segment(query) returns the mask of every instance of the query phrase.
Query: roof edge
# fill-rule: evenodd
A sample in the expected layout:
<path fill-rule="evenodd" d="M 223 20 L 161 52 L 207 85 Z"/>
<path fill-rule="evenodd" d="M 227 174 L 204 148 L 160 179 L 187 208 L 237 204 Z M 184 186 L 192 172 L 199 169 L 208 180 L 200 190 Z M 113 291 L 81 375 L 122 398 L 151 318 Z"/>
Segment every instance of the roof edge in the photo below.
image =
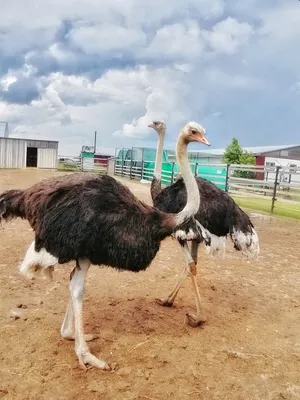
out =
<path fill-rule="evenodd" d="M 0 137 L 0 139 L 4 139 L 6 140 L 10 139 L 14 140 L 31 141 L 39 141 L 44 142 L 59 143 L 59 141 L 43 139 L 24 138 L 7 137 Z"/>

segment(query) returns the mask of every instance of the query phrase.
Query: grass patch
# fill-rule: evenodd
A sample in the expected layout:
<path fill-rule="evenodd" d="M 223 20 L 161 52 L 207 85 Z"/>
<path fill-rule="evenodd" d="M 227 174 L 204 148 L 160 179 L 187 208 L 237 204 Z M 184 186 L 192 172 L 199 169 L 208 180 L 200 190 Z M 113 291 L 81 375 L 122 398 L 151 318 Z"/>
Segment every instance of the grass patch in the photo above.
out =
<path fill-rule="evenodd" d="M 65 164 L 63 162 L 59 162 L 57 166 L 57 170 L 60 171 L 79 171 L 80 169 L 77 165 Z"/>
<path fill-rule="evenodd" d="M 242 207 L 250 209 L 254 211 L 260 211 L 271 215 L 271 198 L 265 199 L 250 197 L 246 197 L 232 196 L 237 204 Z M 300 220 L 300 204 L 287 202 L 280 200 L 275 201 L 275 206 L 273 215 L 291 218 L 295 219 Z"/>

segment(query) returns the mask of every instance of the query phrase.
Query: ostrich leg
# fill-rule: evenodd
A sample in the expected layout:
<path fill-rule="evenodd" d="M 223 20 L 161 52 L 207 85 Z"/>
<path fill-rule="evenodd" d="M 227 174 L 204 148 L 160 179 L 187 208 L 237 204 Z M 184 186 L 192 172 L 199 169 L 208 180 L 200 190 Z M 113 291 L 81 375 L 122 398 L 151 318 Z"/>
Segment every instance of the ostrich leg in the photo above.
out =
<path fill-rule="evenodd" d="M 188 324 L 194 327 L 198 326 L 203 323 L 206 322 L 206 318 L 203 311 L 202 303 L 200 294 L 197 282 L 196 273 L 197 275 L 197 266 L 198 252 L 199 244 L 196 240 L 192 240 L 191 247 L 191 255 L 194 261 L 194 263 L 190 270 L 193 287 L 194 295 L 195 297 L 197 314 L 196 315 L 190 314 L 192 313 L 187 313 Z"/>
<path fill-rule="evenodd" d="M 198 254 L 199 242 L 195 240 L 192 240 L 191 243 L 191 255 L 193 259 L 195 264 L 197 265 L 198 258 Z"/>
<path fill-rule="evenodd" d="M 180 243 L 182 247 L 184 254 L 185 257 L 187 261 L 186 265 L 183 270 L 175 286 L 171 292 L 168 296 L 167 299 L 163 299 L 157 298 L 156 301 L 159 305 L 167 307 L 172 307 L 175 299 L 183 283 L 188 275 L 190 271 L 189 264 L 189 262 L 193 262 L 192 257 L 191 257 L 187 243 L 187 241 L 184 241 Z"/>
<path fill-rule="evenodd" d="M 85 369 L 87 364 L 91 365 L 104 370 L 110 370 L 109 365 L 103 361 L 100 360 L 90 353 L 89 349 L 86 342 L 84 335 L 83 322 L 82 312 L 84 291 L 84 286 L 86 274 L 89 268 L 91 263 L 88 259 L 78 259 L 76 267 L 73 271 L 74 273 L 71 278 L 70 285 L 70 289 L 72 302 L 72 306 L 74 314 L 75 328 L 75 350 L 79 360 L 79 364 L 81 368 Z M 69 321 L 71 312 L 69 308 L 65 319 Z"/>
<path fill-rule="evenodd" d="M 65 315 L 61 328 L 61 333 L 62 337 L 68 340 L 75 340 L 74 330 L 73 317 L 73 312 L 72 299 L 70 298 Z M 98 338 L 100 336 L 96 334 L 85 334 L 84 337 L 87 342 Z M 74 269 L 71 274 L 71 278 L 75 270 L 75 269 Z"/>
<path fill-rule="evenodd" d="M 186 265 L 175 286 L 172 291 L 166 299 L 156 299 L 156 302 L 160 305 L 167 307 L 172 307 L 175 299 L 182 285 L 189 273 L 191 277 L 192 281 L 194 294 L 196 303 L 196 308 L 197 312 L 196 315 L 190 314 L 192 313 L 187 313 L 187 320 L 189 325 L 194 327 L 198 326 L 206 321 L 202 308 L 201 302 L 201 298 L 198 287 L 196 278 L 197 270 L 196 263 L 197 265 L 197 255 L 199 246 L 198 242 L 193 240 L 191 247 L 191 252 L 188 246 L 187 241 L 179 241 L 182 248 L 186 261 Z"/>
<path fill-rule="evenodd" d="M 68 340 L 75 340 L 74 329 L 73 318 L 74 316 L 72 302 L 72 297 L 70 297 L 65 315 L 61 328 L 60 332 L 61 332 L 62 337 Z M 91 341 L 98 338 L 99 336 L 95 334 L 86 334 L 84 335 L 86 342 Z M 71 273 L 70 276 L 70 280 L 71 280 L 75 272 L 76 268 L 74 268 Z"/>

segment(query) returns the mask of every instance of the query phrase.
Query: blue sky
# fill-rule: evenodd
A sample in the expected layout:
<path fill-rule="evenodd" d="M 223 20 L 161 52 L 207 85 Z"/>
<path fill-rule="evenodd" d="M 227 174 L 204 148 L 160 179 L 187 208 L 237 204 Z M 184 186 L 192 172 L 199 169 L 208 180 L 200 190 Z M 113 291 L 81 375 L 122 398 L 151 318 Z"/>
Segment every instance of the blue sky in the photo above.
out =
<path fill-rule="evenodd" d="M 112 152 L 115 147 L 156 146 L 156 137 L 146 125 L 154 119 L 164 119 L 167 124 L 166 148 L 174 149 L 177 132 L 188 120 L 194 120 L 204 125 L 213 148 L 225 147 L 235 135 L 243 146 L 289 144 L 300 143 L 300 22 L 300 2 L 296 0 L 244 0 L 239 2 L 232 0 L 176 0 L 161 2 L 157 0 L 88 0 L 84 2 L 75 0 L 45 0 L 41 3 L 34 0 L 12 0 L 1 6 L 0 21 L 0 119 L 9 121 L 12 136 L 60 140 L 60 155 L 77 155 L 82 145 L 93 145 L 93 131 L 98 130 L 98 148 Z M 200 148 L 193 144 L 192 149 Z"/>

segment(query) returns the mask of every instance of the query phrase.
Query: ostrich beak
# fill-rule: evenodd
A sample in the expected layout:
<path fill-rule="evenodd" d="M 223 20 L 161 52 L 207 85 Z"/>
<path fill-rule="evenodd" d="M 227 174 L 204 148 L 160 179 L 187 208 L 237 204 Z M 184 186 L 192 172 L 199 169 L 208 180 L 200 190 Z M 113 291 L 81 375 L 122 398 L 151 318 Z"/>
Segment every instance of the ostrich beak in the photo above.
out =
<path fill-rule="evenodd" d="M 150 128 L 154 128 L 154 125 L 152 124 L 148 124 L 149 129 Z"/>
<path fill-rule="evenodd" d="M 208 146 L 211 146 L 210 142 L 207 140 L 205 136 L 201 136 L 203 137 L 199 137 L 198 140 L 198 141 Z"/>

